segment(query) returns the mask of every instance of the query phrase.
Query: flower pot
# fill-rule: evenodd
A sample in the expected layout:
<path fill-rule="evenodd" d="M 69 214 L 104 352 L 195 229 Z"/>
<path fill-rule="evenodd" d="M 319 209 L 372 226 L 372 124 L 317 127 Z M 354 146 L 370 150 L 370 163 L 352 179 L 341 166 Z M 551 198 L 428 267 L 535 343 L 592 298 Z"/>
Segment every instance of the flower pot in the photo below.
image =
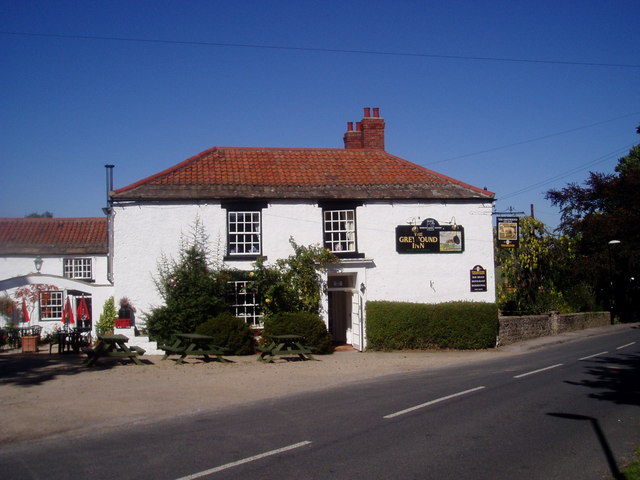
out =
<path fill-rule="evenodd" d="M 38 336 L 25 336 L 21 338 L 22 344 L 22 353 L 29 353 L 38 352 Z"/>
<path fill-rule="evenodd" d="M 115 327 L 118 328 L 130 328 L 131 324 L 131 320 L 128 318 L 121 318 L 115 320 Z"/>

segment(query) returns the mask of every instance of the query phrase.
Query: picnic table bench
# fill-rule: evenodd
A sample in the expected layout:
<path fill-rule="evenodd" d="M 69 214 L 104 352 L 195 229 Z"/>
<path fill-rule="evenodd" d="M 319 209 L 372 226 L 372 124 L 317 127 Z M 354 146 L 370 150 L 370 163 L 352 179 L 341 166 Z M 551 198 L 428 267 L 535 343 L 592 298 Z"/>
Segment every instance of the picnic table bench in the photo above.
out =
<path fill-rule="evenodd" d="M 93 347 L 87 347 L 83 348 L 83 352 L 87 354 L 86 366 L 92 366 L 97 364 L 98 360 L 102 357 L 128 358 L 138 365 L 144 365 L 138 357 L 144 354 L 145 350 L 138 346 L 129 346 L 125 343 L 130 339 L 126 336 L 121 334 L 109 335 L 98 335 L 98 339 Z"/>
<path fill-rule="evenodd" d="M 169 345 L 159 345 L 158 348 L 166 352 L 161 360 L 166 360 L 171 355 L 180 355 L 175 364 L 181 364 L 187 356 L 191 355 L 196 356 L 203 356 L 205 363 L 214 360 L 209 356 L 214 356 L 219 362 L 231 362 L 222 357 L 226 353 L 223 347 L 218 346 L 213 343 L 214 338 L 209 336 L 192 333 L 186 333 L 182 334 L 176 334 L 174 342 Z"/>
<path fill-rule="evenodd" d="M 301 342 L 303 341 L 303 337 L 298 335 L 273 335 L 270 345 L 256 348 L 261 352 L 257 360 L 266 363 L 273 363 L 276 356 L 285 357 L 297 356 L 300 360 L 315 360 L 312 354 L 313 347 L 304 346 Z"/>

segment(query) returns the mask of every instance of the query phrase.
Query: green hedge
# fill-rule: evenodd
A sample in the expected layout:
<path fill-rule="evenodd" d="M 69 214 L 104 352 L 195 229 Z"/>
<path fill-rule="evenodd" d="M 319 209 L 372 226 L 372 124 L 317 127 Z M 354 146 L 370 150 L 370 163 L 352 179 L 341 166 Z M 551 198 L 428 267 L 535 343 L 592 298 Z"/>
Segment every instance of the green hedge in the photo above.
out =
<path fill-rule="evenodd" d="M 451 302 L 436 304 L 426 304 L 378 301 L 366 303 L 367 335 L 368 348 L 374 350 L 428 349 L 435 348 L 472 349 L 491 348 L 495 346 L 499 325 L 497 304 L 491 303 L 469 302 Z"/>
<path fill-rule="evenodd" d="M 271 342 L 271 335 L 281 335 L 292 334 L 304 337 L 304 343 L 309 346 L 315 347 L 315 352 L 321 354 L 333 352 L 333 348 L 332 337 L 328 332 L 325 324 L 322 320 L 319 315 L 308 312 L 282 312 L 269 315 L 264 319 L 264 329 L 262 336 L 265 342 Z"/>
<path fill-rule="evenodd" d="M 201 324 L 196 327 L 196 333 L 213 337 L 213 343 L 224 348 L 230 355 L 249 355 L 254 353 L 254 337 L 251 329 L 244 320 L 234 316 L 231 313 L 225 312 Z"/>

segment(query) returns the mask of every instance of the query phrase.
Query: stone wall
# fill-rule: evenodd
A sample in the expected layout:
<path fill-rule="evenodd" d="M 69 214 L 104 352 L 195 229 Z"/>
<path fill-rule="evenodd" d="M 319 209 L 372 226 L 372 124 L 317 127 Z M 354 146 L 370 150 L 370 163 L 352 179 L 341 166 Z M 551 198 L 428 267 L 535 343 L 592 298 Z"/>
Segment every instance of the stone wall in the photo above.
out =
<path fill-rule="evenodd" d="M 611 321 L 610 312 L 597 312 L 562 314 L 551 312 L 550 314 L 544 315 L 520 316 L 503 316 L 499 317 L 500 324 L 497 345 L 502 346 L 530 339 L 561 334 L 568 332 L 609 325 Z"/>

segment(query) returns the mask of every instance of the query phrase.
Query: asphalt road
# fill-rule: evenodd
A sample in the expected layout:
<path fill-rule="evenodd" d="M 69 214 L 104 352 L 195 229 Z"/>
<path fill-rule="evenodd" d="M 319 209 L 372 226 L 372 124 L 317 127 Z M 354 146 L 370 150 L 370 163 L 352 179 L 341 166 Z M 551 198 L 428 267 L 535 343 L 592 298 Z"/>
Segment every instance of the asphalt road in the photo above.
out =
<path fill-rule="evenodd" d="M 329 478 L 406 479 L 585 479 L 616 478 L 618 469 L 640 443 L 640 328 L 636 328 L 546 347 L 525 354 L 465 366 L 384 377 L 339 388 L 210 413 L 204 413 L 146 425 L 134 425 L 113 431 L 77 437 L 62 436 L 6 449 L 0 452 L 0 475 L 5 479 L 153 479 L 157 480 L 210 479 L 325 479 Z"/>

